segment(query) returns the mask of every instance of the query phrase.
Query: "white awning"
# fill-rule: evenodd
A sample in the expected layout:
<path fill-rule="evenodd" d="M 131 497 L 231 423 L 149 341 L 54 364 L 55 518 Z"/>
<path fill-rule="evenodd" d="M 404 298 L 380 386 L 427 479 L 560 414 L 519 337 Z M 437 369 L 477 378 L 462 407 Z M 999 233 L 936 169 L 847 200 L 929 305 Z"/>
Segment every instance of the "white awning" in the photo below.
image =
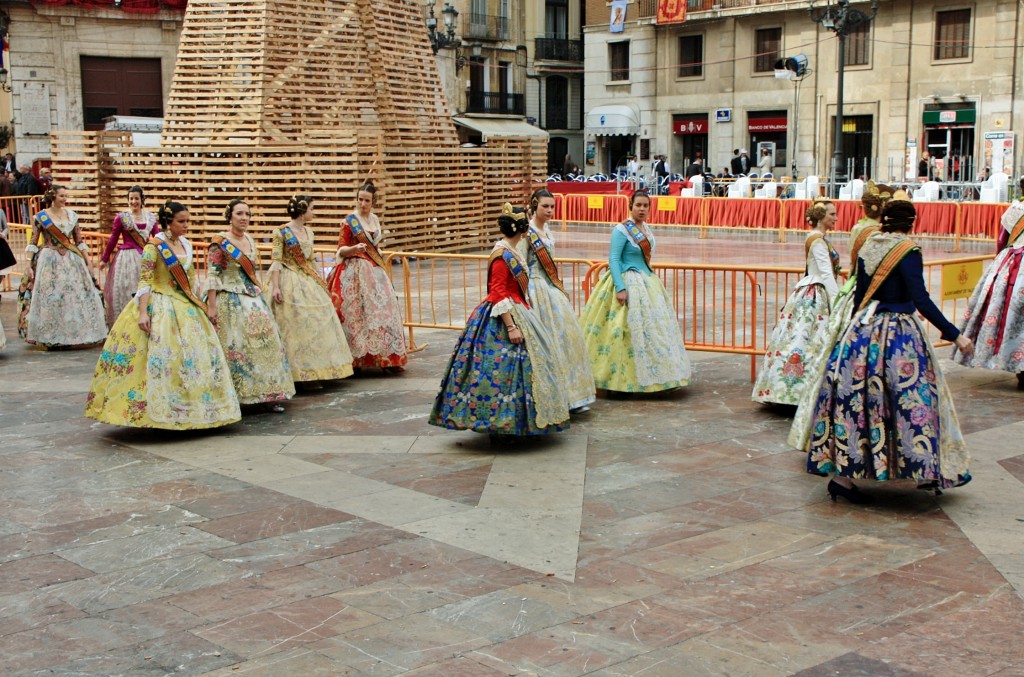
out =
<path fill-rule="evenodd" d="M 638 135 L 640 131 L 639 116 L 633 108 L 627 105 L 605 105 L 594 108 L 586 114 L 586 130 L 587 134 L 598 136 L 607 135 Z"/>
<path fill-rule="evenodd" d="M 522 137 L 539 137 L 548 138 L 548 132 L 530 124 L 524 120 L 503 118 L 452 117 L 457 124 L 481 133 L 484 142 L 491 138 Z"/>

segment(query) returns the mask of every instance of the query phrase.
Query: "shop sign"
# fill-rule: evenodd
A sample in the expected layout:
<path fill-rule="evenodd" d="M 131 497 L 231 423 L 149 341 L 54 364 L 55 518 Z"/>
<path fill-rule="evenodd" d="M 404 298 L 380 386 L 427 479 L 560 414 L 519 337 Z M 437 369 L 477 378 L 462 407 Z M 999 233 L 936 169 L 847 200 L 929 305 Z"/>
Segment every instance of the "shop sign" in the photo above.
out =
<path fill-rule="evenodd" d="M 748 132 L 784 132 L 788 130 L 787 118 L 783 117 L 779 118 L 750 118 L 748 121 Z"/>
<path fill-rule="evenodd" d="M 697 120 L 677 120 L 673 122 L 673 132 L 676 134 L 708 134 L 708 123 L 706 118 Z"/>
<path fill-rule="evenodd" d="M 976 112 L 974 108 L 965 108 L 965 109 L 925 111 L 923 115 L 923 124 L 927 125 L 932 124 L 973 124 L 976 120 Z"/>

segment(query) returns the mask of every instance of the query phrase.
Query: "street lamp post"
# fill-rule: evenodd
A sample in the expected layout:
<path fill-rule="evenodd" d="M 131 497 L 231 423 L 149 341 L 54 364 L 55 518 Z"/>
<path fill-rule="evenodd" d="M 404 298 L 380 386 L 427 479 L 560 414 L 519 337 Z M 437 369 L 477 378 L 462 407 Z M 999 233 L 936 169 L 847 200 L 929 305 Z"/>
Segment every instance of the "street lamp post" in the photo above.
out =
<path fill-rule="evenodd" d="M 794 183 L 798 180 L 799 123 L 799 95 L 801 82 L 812 72 L 809 66 L 807 57 L 802 53 L 792 57 L 779 59 L 774 66 L 776 79 L 794 81 L 794 100 L 792 116 L 792 122 L 793 136 L 790 150 L 791 162 L 791 173 Z"/>
<path fill-rule="evenodd" d="M 816 11 L 814 7 L 814 0 L 811 0 L 811 5 L 808 10 L 812 20 L 836 34 L 839 46 L 838 56 L 837 107 L 835 123 L 832 168 L 832 183 L 834 188 L 845 173 L 845 160 L 842 148 L 845 58 L 846 54 L 846 37 L 855 28 L 870 21 L 877 15 L 879 0 L 871 0 L 871 14 L 850 7 L 850 0 L 837 0 L 835 5 L 829 0 L 827 7 Z"/>

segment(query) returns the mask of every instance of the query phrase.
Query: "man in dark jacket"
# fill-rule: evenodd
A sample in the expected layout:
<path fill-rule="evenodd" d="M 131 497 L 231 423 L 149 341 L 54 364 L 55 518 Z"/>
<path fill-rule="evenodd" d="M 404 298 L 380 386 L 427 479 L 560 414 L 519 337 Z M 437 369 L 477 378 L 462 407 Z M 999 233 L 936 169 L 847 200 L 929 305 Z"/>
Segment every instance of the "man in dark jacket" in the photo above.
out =
<path fill-rule="evenodd" d="M 30 166 L 22 166 L 20 169 L 20 174 L 16 180 L 13 189 L 13 195 L 19 195 L 31 196 L 41 194 L 40 184 L 31 172 Z"/>

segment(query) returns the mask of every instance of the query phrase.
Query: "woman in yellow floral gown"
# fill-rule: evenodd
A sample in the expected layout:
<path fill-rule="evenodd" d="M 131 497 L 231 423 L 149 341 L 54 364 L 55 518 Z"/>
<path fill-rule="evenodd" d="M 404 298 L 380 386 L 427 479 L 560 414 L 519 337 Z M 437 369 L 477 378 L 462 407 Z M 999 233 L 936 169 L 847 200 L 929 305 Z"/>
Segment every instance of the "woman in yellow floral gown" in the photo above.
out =
<path fill-rule="evenodd" d="M 298 383 L 345 378 L 353 374 L 353 360 L 344 331 L 333 305 L 324 280 L 314 267 L 313 231 L 305 224 L 313 215 L 313 199 L 307 196 L 298 195 L 291 198 L 288 204 L 288 213 L 292 220 L 274 232 L 272 242 L 271 284 L 274 314 L 281 332 L 294 381 Z"/>
<path fill-rule="evenodd" d="M 208 273 L 205 285 L 208 315 L 216 328 L 228 361 L 234 387 L 240 403 L 244 405 L 266 403 L 272 412 L 284 412 L 281 401 L 291 398 L 296 392 L 279 330 L 267 300 L 261 293 L 259 274 L 259 253 L 253 240 L 247 233 L 250 216 L 249 205 L 238 199 L 231 201 L 224 214 L 230 229 L 214 237 L 208 251 Z"/>
<path fill-rule="evenodd" d="M 169 201 L 158 212 L 163 231 L 145 246 L 142 258 L 140 282 L 134 301 L 125 307 L 111 329 L 98 361 L 87 399 L 85 414 L 101 422 L 123 426 L 182 430 L 219 427 L 240 420 L 240 410 L 225 356 L 215 330 L 206 314 L 206 306 L 194 293 L 195 272 L 192 245 L 183 235 L 188 229 L 189 213 L 181 203 Z"/>

